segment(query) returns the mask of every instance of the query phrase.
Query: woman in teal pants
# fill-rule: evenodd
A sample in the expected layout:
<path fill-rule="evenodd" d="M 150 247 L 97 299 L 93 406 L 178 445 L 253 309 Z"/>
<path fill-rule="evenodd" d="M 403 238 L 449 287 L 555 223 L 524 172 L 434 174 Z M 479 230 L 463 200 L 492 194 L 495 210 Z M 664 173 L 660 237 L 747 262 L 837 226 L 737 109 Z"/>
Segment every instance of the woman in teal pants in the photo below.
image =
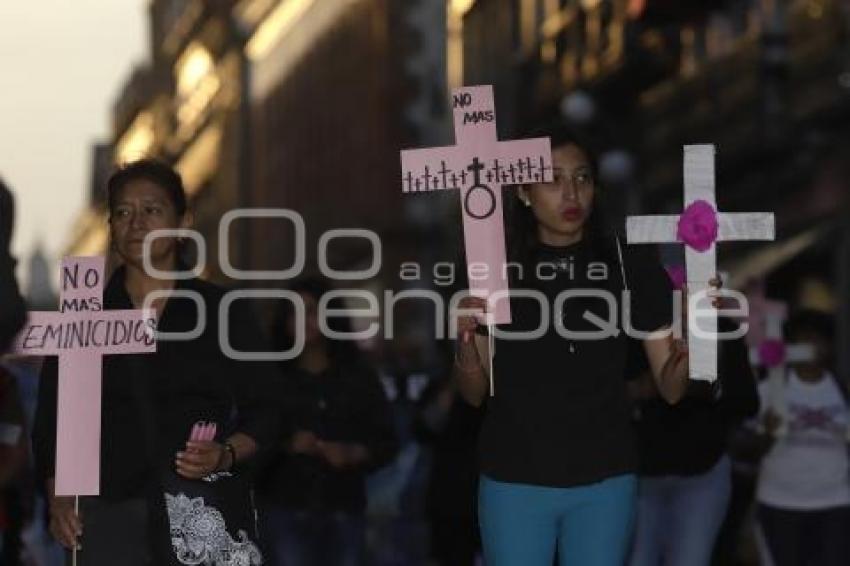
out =
<path fill-rule="evenodd" d="M 454 376 L 463 397 L 473 405 L 486 407 L 480 442 L 479 514 L 486 566 L 552 566 L 556 551 L 562 566 L 622 566 L 629 543 L 634 515 L 636 455 L 625 380 L 627 341 L 623 326 L 623 308 L 629 306 L 631 328 L 654 333 L 642 340 L 659 392 L 669 402 L 676 403 L 685 393 L 688 368 L 686 348 L 666 331 L 672 324 L 672 291 L 655 252 L 643 246 L 628 246 L 605 227 L 594 204 L 598 191 L 595 160 L 587 148 L 561 128 L 547 132 L 552 140 L 555 183 L 519 186 L 509 218 L 509 258 L 523 269 L 510 269 L 512 323 L 496 326 L 492 340 L 482 329 L 480 316 L 460 316 L 457 327 L 459 337 Z M 472 297 L 462 300 L 461 308 L 486 310 L 485 301 Z M 539 330 L 533 339 L 517 339 L 516 333 Z M 489 394 L 491 353 L 494 396 Z"/>

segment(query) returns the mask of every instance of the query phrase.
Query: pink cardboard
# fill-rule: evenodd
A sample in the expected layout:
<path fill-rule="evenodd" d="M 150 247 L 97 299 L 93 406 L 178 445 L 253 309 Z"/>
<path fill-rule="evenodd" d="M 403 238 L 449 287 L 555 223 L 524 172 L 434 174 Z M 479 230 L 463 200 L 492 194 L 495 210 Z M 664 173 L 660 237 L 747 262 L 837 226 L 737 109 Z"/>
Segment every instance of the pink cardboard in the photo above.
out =
<path fill-rule="evenodd" d="M 492 85 L 455 88 L 452 97 L 456 145 L 452 146 L 401 151 L 402 191 L 413 192 L 453 189 L 459 190 L 462 207 L 467 267 L 470 272 L 469 283 L 473 295 L 489 297 L 498 291 L 503 298 L 490 305 L 493 324 L 510 323 L 511 317 L 507 295 L 508 289 L 501 187 L 505 185 L 552 182 L 553 176 L 550 141 L 547 137 L 510 141 L 498 141 Z"/>
<path fill-rule="evenodd" d="M 153 313 L 140 310 L 120 310 L 102 311 L 102 297 L 105 273 L 103 257 L 69 257 L 62 260 L 62 278 L 60 282 L 60 313 L 38 312 L 29 313 L 28 323 L 15 340 L 13 351 L 20 355 L 35 356 L 58 355 L 58 389 L 55 493 L 61 496 L 98 495 L 100 483 L 102 360 L 104 355 L 156 352 L 154 332 L 156 323 Z"/>

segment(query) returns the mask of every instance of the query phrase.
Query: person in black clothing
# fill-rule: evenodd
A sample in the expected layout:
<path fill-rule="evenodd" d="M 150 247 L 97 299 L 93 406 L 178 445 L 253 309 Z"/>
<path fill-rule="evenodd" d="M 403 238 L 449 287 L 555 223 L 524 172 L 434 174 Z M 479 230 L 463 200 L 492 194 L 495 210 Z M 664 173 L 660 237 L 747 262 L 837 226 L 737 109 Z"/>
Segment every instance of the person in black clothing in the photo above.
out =
<path fill-rule="evenodd" d="M 471 406 L 460 397 L 455 380 L 443 378 L 437 381 L 425 391 L 420 404 L 420 410 L 415 429 L 420 440 L 431 447 L 432 453 L 432 463 L 426 496 L 426 502 L 431 538 L 431 557 L 441 566 L 472 566 L 480 549 L 476 508 L 477 498 L 478 468 L 474 447 L 479 434 L 482 416 L 480 409 Z"/>
<path fill-rule="evenodd" d="M 0 446 L 0 507 L 8 519 L 3 534 L 2 554 L 0 563 L 18 564 L 21 544 L 20 535 L 23 521 L 20 502 L 21 490 L 12 480 L 18 475 L 26 453 L 26 445 L 21 434 L 24 424 L 20 410 L 20 403 L 14 377 L 4 368 L 0 366 L 0 426 L 7 431 L 18 431 L 11 434 L 4 434 L 5 439 Z M 4 353 L 26 320 L 26 306 L 19 292 L 14 272 L 16 263 L 9 252 L 14 226 L 14 197 L 0 179 L 0 357 Z"/>
<path fill-rule="evenodd" d="M 234 306 L 227 318 L 219 319 L 219 305 L 226 294 L 222 288 L 198 279 L 156 279 L 146 272 L 143 261 L 143 241 L 153 230 L 185 228 L 191 223 L 181 179 L 168 165 L 144 159 L 124 166 L 114 173 L 108 183 L 109 222 L 113 249 L 124 263 L 111 277 L 104 292 L 104 309 L 140 309 L 150 292 L 164 293 L 152 303 L 157 313 L 157 331 L 167 333 L 187 333 L 196 328 L 200 314 L 206 314 L 206 322 L 197 338 L 180 340 L 157 339 L 157 353 L 105 357 L 103 364 L 101 461 L 100 497 L 82 497 L 78 515 L 71 498 L 56 496 L 53 487 L 56 439 L 57 358 L 46 359 L 41 379 L 33 437 L 37 471 L 48 493 L 51 534 L 67 548 L 78 547 L 78 564 L 84 566 L 196 564 L 219 565 L 262 565 L 249 489 L 248 466 L 255 454 L 274 439 L 278 424 L 270 403 L 273 366 L 239 361 L 224 353 L 219 337 L 220 324 L 226 325 L 230 343 L 236 351 L 264 350 L 261 336 L 249 313 Z M 148 255 L 153 266 L 162 271 L 186 270 L 179 258 L 181 243 L 172 235 L 155 239 Z M 191 432 L 197 422 L 215 423 L 217 431 L 214 440 L 190 441 Z"/>
<path fill-rule="evenodd" d="M 0 354 L 4 353 L 12 340 L 23 325 L 26 319 L 26 309 L 25 304 L 19 292 L 14 273 L 15 262 L 10 253 L 10 248 L 14 225 L 14 201 L 11 193 L 0 179 Z"/>
<path fill-rule="evenodd" d="M 523 267 L 524 278 L 511 268 L 511 324 L 495 327 L 494 351 L 480 331 L 478 316 L 460 316 L 457 327 L 460 337 L 454 373 L 462 396 L 474 406 L 484 405 L 485 413 L 480 439 L 479 517 L 485 561 L 489 566 L 551 566 L 557 548 L 560 565 L 621 566 L 628 548 L 635 500 L 637 457 L 629 410 L 630 406 L 624 377 L 627 341 L 621 325 L 624 303 L 629 289 L 632 327 L 651 333 L 643 342 L 658 389 L 666 402 L 676 403 L 685 395 L 689 361 L 685 347 L 664 331 L 672 324 L 672 292 L 656 255 L 644 246 L 628 246 L 606 229 L 597 206 L 597 169 L 591 152 L 561 127 L 550 131 L 555 182 L 520 187 L 509 219 L 508 256 Z M 531 339 L 509 339 L 505 332 L 533 331 L 548 322 L 541 336 Z M 516 296 L 519 288 L 535 290 L 543 294 L 541 302 Z M 482 299 L 466 298 L 460 307 L 482 310 L 487 306 Z M 490 393 L 488 368 L 492 354 L 494 388 Z M 595 320 L 610 321 L 611 328 L 601 331 Z M 588 289 L 611 300 L 587 297 Z"/>
<path fill-rule="evenodd" d="M 706 566 L 710 563 L 715 539 L 726 514 L 731 488 L 731 467 L 727 451 L 728 440 L 735 426 L 758 413 L 759 403 L 755 380 L 749 362 L 748 349 L 743 338 L 719 341 L 719 357 L 718 380 L 712 384 L 705 382 L 691 382 L 685 398 L 674 407 L 661 400 L 651 378 L 645 370 L 631 384 L 636 407 L 640 471 L 636 532 L 630 562 L 631 566 Z M 731 319 L 719 318 L 719 332 L 730 333 L 740 326 Z"/>
<path fill-rule="evenodd" d="M 330 288 L 323 280 L 307 279 L 292 287 L 306 306 L 303 327 L 296 319 L 290 302 L 284 303 L 275 323 L 274 336 L 278 343 L 278 351 L 291 350 L 297 333 L 303 333 L 303 350 L 293 359 L 282 364 L 282 395 L 279 408 L 284 420 L 284 433 L 277 443 L 280 452 L 263 470 L 259 484 L 264 510 L 264 531 L 273 564 L 292 566 L 343 566 L 363 564 L 365 545 L 364 509 L 366 504 L 365 475 L 391 460 L 396 450 L 396 440 L 389 405 L 376 374 L 362 359 L 352 340 L 330 339 L 322 333 L 318 318 L 318 303 Z M 333 316 L 333 331 L 350 333 L 350 323 L 346 317 Z M 328 302 L 328 309 L 340 309 L 339 301 L 333 299 Z"/>

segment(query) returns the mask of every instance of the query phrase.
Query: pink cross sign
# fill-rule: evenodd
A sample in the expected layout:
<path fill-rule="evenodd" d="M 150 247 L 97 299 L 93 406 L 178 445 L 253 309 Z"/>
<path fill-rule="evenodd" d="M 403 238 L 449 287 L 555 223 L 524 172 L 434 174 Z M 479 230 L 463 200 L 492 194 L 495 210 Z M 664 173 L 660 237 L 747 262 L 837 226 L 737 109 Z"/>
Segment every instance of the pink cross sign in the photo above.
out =
<path fill-rule="evenodd" d="M 715 146 L 710 144 L 684 146 L 684 212 L 679 215 L 652 215 L 627 218 L 627 239 L 630 244 L 661 243 L 681 243 L 685 245 L 687 282 L 689 296 L 709 290 L 709 281 L 717 275 L 716 242 L 743 240 L 772 240 L 776 237 L 773 213 L 718 213 L 715 197 Z M 693 325 L 688 324 L 689 371 L 691 379 L 713 381 L 717 378 L 717 318 L 714 309 L 705 309 L 705 314 L 700 316 L 699 328 L 702 332 L 696 333 Z"/>
<path fill-rule="evenodd" d="M 452 146 L 401 151 L 401 160 L 403 193 L 452 189 L 459 191 L 462 204 L 464 235 L 470 290 L 477 296 L 489 297 L 495 293 L 506 299 L 508 290 L 502 198 L 501 189 L 503 185 L 550 182 L 554 179 L 549 138 L 539 138 L 500 142 L 497 137 L 495 108 L 492 86 L 472 86 L 453 90 L 452 101 L 456 145 Z M 509 301 L 497 300 L 491 307 L 491 324 L 502 324 L 511 322 Z"/>
<path fill-rule="evenodd" d="M 30 312 L 28 323 L 17 337 L 13 346 L 13 353 L 24 356 L 59 356 L 55 486 L 56 496 L 99 495 L 100 474 L 102 359 L 104 355 L 155 352 L 155 316 L 152 311 L 134 310 L 103 310 L 102 298 L 104 273 L 104 257 L 68 257 L 61 262 L 60 312 Z"/>

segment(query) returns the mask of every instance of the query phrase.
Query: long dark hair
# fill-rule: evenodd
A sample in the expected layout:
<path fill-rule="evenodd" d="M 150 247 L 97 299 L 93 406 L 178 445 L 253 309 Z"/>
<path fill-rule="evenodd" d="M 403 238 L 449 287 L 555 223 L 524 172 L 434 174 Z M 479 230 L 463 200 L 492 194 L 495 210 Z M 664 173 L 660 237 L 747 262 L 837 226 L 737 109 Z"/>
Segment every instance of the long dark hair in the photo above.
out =
<path fill-rule="evenodd" d="M 592 256 L 603 261 L 611 261 L 617 256 L 613 246 L 615 232 L 609 224 L 605 216 L 600 193 L 604 190 L 599 181 L 599 169 L 597 156 L 591 145 L 573 130 L 561 123 L 554 123 L 544 127 L 538 127 L 531 131 L 527 137 L 550 137 L 552 149 L 566 145 L 575 145 L 584 153 L 589 163 L 594 181 L 594 202 L 591 212 L 584 225 L 583 239 Z M 540 244 L 537 229 L 538 223 L 531 207 L 524 206 L 515 195 L 510 195 L 506 204 L 508 260 L 526 266 L 530 265 L 535 259 Z M 513 188 L 518 191 L 520 185 Z"/>
<path fill-rule="evenodd" d="M 335 368 L 360 366 L 363 362 L 363 356 L 355 343 L 351 340 L 332 339 L 324 336 L 331 367 Z M 295 315 L 292 303 L 288 301 L 281 301 L 273 319 L 271 329 L 271 341 L 275 351 L 283 351 L 291 349 L 294 344 L 294 336 L 289 334 L 287 322 Z M 318 302 L 322 296 L 332 290 L 332 286 L 327 279 L 320 277 L 305 277 L 294 282 L 288 289 L 297 293 L 311 296 Z M 352 331 L 351 319 L 346 316 L 336 315 L 328 321 L 328 327 L 337 332 L 348 333 Z M 341 310 L 344 306 L 342 298 L 333 298 L 328 303 L 328 308 Z M 280 363 L 283 369 L 294 368 L 297 364 L 298 357 Z"/>

